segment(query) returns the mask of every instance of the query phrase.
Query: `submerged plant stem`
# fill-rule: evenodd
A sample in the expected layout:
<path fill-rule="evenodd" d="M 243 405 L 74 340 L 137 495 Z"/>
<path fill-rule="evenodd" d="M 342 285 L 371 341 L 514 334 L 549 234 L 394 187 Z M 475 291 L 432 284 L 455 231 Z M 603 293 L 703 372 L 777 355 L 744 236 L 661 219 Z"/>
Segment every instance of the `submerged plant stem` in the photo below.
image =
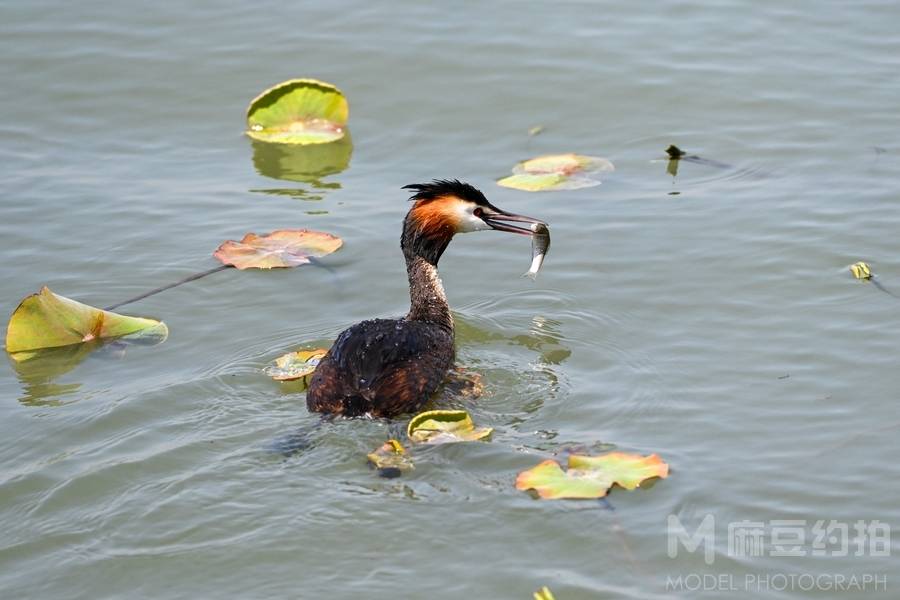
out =
<path fill-rule="evenodd" d="M 129 299 L 107 307 L 104 310 L 110 311 L 120 307 L 146 298 L 164 291 L 201 278 L 206 276 L 226 269 L 233 268 L 231 265 L 221 265 L 211 269 L 190 275 L 176 282 L 159 287 Z"/>
<path fill-rule="evenodd" d="M 891 296 L 896 298 L 900 298 L 897 294 L 888 289 L 882 284 L 874 277 L 870 278 L 870 280 L 875 287 Z"/>

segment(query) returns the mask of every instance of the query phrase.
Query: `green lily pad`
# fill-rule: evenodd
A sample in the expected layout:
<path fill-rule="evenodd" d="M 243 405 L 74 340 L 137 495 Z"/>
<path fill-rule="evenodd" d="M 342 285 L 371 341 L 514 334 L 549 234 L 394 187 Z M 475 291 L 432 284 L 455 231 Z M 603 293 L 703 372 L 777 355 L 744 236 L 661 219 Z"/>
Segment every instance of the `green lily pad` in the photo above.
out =
<path fill-rule="evenodd" d="M 645 480 L 656 477 L 664 478 L 668 476 L 668 465 L 662 461 L 658 455 L 644 456 L 619 452 L 597 456 L 569 455 L 568 468 L 565 472 L 555 460 L 546 460 L 533 468 L 519 473 L 516 480 L 516 488 L 522 490 L 534 489 L 542 499 L 558 499 L 563 498 L 580 499 L 604 497 L 612 486 L 616 484 L 628 490 L 633 490 Z"/>
<path fill-rule="evenodd" d="M 331 84 L 313 79 L 293 79 L 278 84 L 268 89 L 252 100 L 247 110 L 247 135 L 255 140 L 285 144 L 319 144 L 332 142 L 344 138 L 349 112 L 348 104 L 342 92 Z"/>
<path fill-rule="evenodd" d="M 552 173 L 548 174 L 524 174 L 515 174 L 504 178 L 497 181 L 498 185 L 524 191 L 539 191 L 555 189 L 560 189 L 559 186 L 567 182 L 566 176 Z"/>
<path fill-rule="evenodd" d="M 411 441 L 419 443 L 437 444 L 470 441 L 486 440 L 490 438 L 494 428 L 476 428 L 468 412 L 463 410 L 436 410 L 420 413 L 411 419 L 407 428 L 407 435 Z"/>
<path fill-rule="evenodd" d="M 320 360 L 327 354 L 328 350 L 319 348 L 320 349 L 296 351 L 285 354 L 276 359 L 273 364 L 265 369 L 265 373 L 277 381 L 290 381 L 300 379 L 307 379 L 315 370 Z"/>
<path fill-rule="evenodd" d="M 212 255 L 224 264 L 233 266 L 240 270 L 252 268 L 266 269 L 279 268 L 290 268 L 310 263 L 311 259 L 329 254 L 340 248 L 343 243 L 341 238 L 328 233 L 304 229 L 284 229 L 261 235 L 249 232 L 239 241 L 225 240 Z"/>
<path fill-rule="evenodd" d="M 656 477 L 664 478 L 668 477 L 668 465 L 657 455 L 642 456 L 637 454 L 618 452 L 613 452 L 598 456 L 590 456 L 573 454 L 568 456 L 568 469 L 573 469 L 597 471 L 602 471 L 612 478 L 615 483 L 627 490 L 634 490 L 645 480 Z"/>
<path fill-rule="evenodd" d="M 498 185 L 525 191 L 571 190 L 600 185 L 599 173 L 614 171 L 613 163 L 604 158 L 567 153 L 565 154 L 546 155 L 520 162 L 512 168 L 513 175 L 497 180 Z"/>
<path fill-rule="evenodd" d="M 520 473 L 516 480 L 516 488 L 522 490 L 532 489 L 536 490 L 541 498 L 549 499 L 568 498 L 597 498 L 605 496 L 613 482 L 601 472 L 578 471 L 570 470 L 565 472 L 556 460 L 549 459 L 530 469 Z"/>
<path fill-rule="evenodd" d="M 414 469 L 414 465 L 407 454 L 405 449 L 400 442 L 395 439 L 390 439 L 377 449 L 367 455 L 368 462 L 382 474 L 382 476 L 393 477 L 398 476 L 401 472 Z"/>
<path fill-rule="evenodd" d="M 126 316 L 96 308 L 53 293 L 46 286 L 38 293 L 26 297 L 15 310 L 9 321 L 6 338 L 6 349 L 14 360 L 21 361 L 34 359 L 38 350 L 126 336 L 130 339 L 146 337 L 157 343 L 167 336 L 168 330 L 165 324 L 154 319 Z"/>

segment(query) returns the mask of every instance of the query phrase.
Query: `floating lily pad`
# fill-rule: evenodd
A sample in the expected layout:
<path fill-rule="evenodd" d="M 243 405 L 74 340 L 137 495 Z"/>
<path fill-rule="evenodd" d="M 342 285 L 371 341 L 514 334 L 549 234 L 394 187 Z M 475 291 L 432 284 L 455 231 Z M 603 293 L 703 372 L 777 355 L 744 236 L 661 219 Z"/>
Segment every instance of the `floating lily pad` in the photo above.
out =
<path fill-rule="evenodd" d="M 539 590 L 533 593 L 534 600 L 555 600 L 555 598 L 551 591 L 547 586 L 544 586 Z"/>
<path fill-rule="evenodd" d="M 534 489 L 541 498 L 548 499 L 570 498 L 579 499 L 604 497 L 610 488 L 615 484 L 632 491 L 645 480 L 656 477 L 664 478 L 668 476 L 668 465 L 655 454 L 646 457 L 638 455 L 618 452 L 597 456 L 569 455 L 568 468 L 565 472 L 555 460 L 546 460 L 533 468 L 519 473 L 516 482 L 516 488 L 522 490 Z"/>
<path fill-rule="evenodd" d="M 164 340 L 169 332 L 165 324 L 153 319 L 126 316 L 96 308 L 53 293 L 46 286 L 38 293 L 26 297 L 15 310 L 9 321 L 6 338 L 6 349 L 16 361 L 34 359 L 38 350 L 126 336 L 132 339 L 146 337 L 154 343 Z"/>
<path fill-rule="evenodd" d="M 328 349 L 315 349 L 291 352 L 281 356 L 274 361 L 274 365 L 271 365 L 265 369 L 265 373 L 274 379 L 280 381 L 289 381 L 308 378 L 314 371 L 319 362 L 327 353 Z"/>
<path fill-rule="evenodd" d="M 561 174 L 552 173 L 546 174 L 515 174 L 502 179 L 497 182 L 500 186 L 531 192 L 551 190 L 572 189 L 576 189 L 598 185 L 600 181 L 594 182 L 587 180 L 573 180 Z M 567 184 L 567 187 L 561 187 Z"/>
<path fill-rule="evenodd" d="M 580 172 L 592 172 L 613 171 L 613 164 L 605 158 L 594 157 L 569 153 L 564 154 L 544 155 L 518 163 L 513 169 L 513 173 L 523 173 L 536 174 L 557 173 L 565 175 L 570 175 Z"/>
<path fill-rule="evenodd" d="M 390 439 L 377 449 L 367 455 L 368 461 L 374 468 L 378 469 L 380 474 L 385 477 L 395 477 L 400 475 L 404 471 L 412 470 L 414 466 L 407 454 L 405 449 L 400 442 L 394 439 Z"/>
<path fill-rule="evenodd" d="M 873 277 L 870 267 L 867 263 L 861 261 L 850 265 L 849 269 L 856 279 L 867 280 Z"/>
<path fill-rule="evenodd" d="M 643 481 L 655 477 L 666 478 L 668 474 L 668 465 L 658 455 L 654 454 L 647 456 L 621 452 L 614 452 L 598 456 L 592 456 L 572 454 L 568 458 L 568 469 L 598 470 L 607 473 L 614 481 L 618 485 L 628 490 L 636 489 Z"/>
<path fill-rule="evenodd" d="M 264 269 L 294 267 L 310 263 L 312 258 L 323 256 L 332 253 L 341 247 L 343 242 L 340 238 L 328 233 L 303 229 L 284 229 L 261 235 L 248 232 L 240 242 L 226 240 L 212 255 L 225 264 L 234 266 L 239 269 L 257 268 Z"/>
<path fill-rule="evenodd" d="M 614 171 L 614 166 L 610 161 L 604 158 L 567 153 L 541 156 L 518 163 L 512 168 L 513 175 L 499 180 L 497 185 L 525 191 L 571 190 L 600 185 L 599 173 Z"/>
<path fill-rule="evenodd" d="M 463 410 L 435 410 L 421 413 L 413 417 L 410 421 L 407 428 L 407 434 L 411 441 L 419 443 L 437 444 L 457 442 L 487 440 L 493 432 L 493 428 L 476 428 L 468 412 Z"/>
<path fill-rule="evenodd" d="M 319 144 L 332 142 L 344 138 L 349 112 L 348 104 L 342 92 L 334 85 L 313 79 L 293 79 L 281 83 L 268 89 L 252 100 L 247 110 L 247 136 L 260 141 L 285 144 Z"/>

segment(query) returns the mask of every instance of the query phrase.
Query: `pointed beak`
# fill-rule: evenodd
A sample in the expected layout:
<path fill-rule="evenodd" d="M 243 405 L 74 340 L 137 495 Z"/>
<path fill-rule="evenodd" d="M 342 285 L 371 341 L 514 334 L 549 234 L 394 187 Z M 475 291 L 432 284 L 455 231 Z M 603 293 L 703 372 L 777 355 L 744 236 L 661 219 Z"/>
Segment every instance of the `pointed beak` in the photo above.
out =
<path fill-rule="evenodd" d="M 537 219 L 531 217 L 505 212 L 493 206 L 491 212 L 482 215 L 482 220 L 492 228 L 499 231 L 503 231 L 532 236 L 534 231 L 531 226 L 538 224 L 546 226 L 546 223 Z M 508 224 L 511 223 L 528 223 L 530 227 L 524 227 Z"/>

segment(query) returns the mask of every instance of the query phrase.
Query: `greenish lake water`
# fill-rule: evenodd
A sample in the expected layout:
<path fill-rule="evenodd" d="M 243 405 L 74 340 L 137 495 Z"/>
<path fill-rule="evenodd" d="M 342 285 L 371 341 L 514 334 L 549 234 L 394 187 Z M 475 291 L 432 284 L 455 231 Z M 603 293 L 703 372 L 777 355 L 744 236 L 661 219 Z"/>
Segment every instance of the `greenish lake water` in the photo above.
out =
<path fill-rule="evenodd" d="M 164 345 L 103 349 L 64 373 L 0 371 L 0 598 L 528 598 L 544 584 L 561 600 L 605 598 L 826 598 L 897 597 L 899 549 L 883 531 L 900 529 L 900 413 L 900 300 L 850 276 L 848 264 L 867 260 L 885 287 L 900 294 L 900 4 L 889 2 L 432 3 L 394 2 L 53 3 L 35 0 L 0 5 L 0 314 L 10 315 L 21 298 L 45 285 L 65 296 L 102 307 L 216 265 L 211 253 L 220 242 L 253 231 L 306 227 L 332 232 L 347 242 L 325 265 L 273 272 L 225 271 L 126 307 L 122 312 L 163 318 L 172 332 Z M 403 315 L 409 303 L 399 237 L 407 196 L 400 186 L 437 177 L 461 178 L 481 188 L 496 206 L 549 221 L 554 244 L 536 283 L 519 276 L 530 264 L 530 245 L 523 237 L 486 233 L 456 238 L 440 265 L 457 324 L 458 362 L 484 377 L 483 398 L 451 401 L 496 430 L 493 442 L 431 447 L 417 455 L 416 470 L 398 479 L 380 479 L 364 460 L 402 422 L 340 421 L 316 428 L 303 393 L 281 386 L 260 371 L 278 355 L 305 344 L 323 344 L 363 317 Z M 296 159 L 254 147 L 243 134 L 245 106 L 260 90 L 291 77 L 316 77 L 339 85 L 349 98 L 352 153 L 348 169 L 309 181 L 291 181 Z M 571 445 L 661 454 L 673 472 L 648 489 L 612 491 L 608 503 L 539 501 L 513 488 L 516 473 Z M 530 195 L 495 185 L 518 160 L 558 151 L 608 157 L 617 167 L 597 188 Z M 726 167 L 683 163 L 673 179 L 662 158 L 669 142 Z M 278 452 L 279 440 L 306 431 L 308 447 L 288 457 Z M 713 520 L 713 540 L 691 552 L 677 535 L 680 526 L 701 545 Z"/>

